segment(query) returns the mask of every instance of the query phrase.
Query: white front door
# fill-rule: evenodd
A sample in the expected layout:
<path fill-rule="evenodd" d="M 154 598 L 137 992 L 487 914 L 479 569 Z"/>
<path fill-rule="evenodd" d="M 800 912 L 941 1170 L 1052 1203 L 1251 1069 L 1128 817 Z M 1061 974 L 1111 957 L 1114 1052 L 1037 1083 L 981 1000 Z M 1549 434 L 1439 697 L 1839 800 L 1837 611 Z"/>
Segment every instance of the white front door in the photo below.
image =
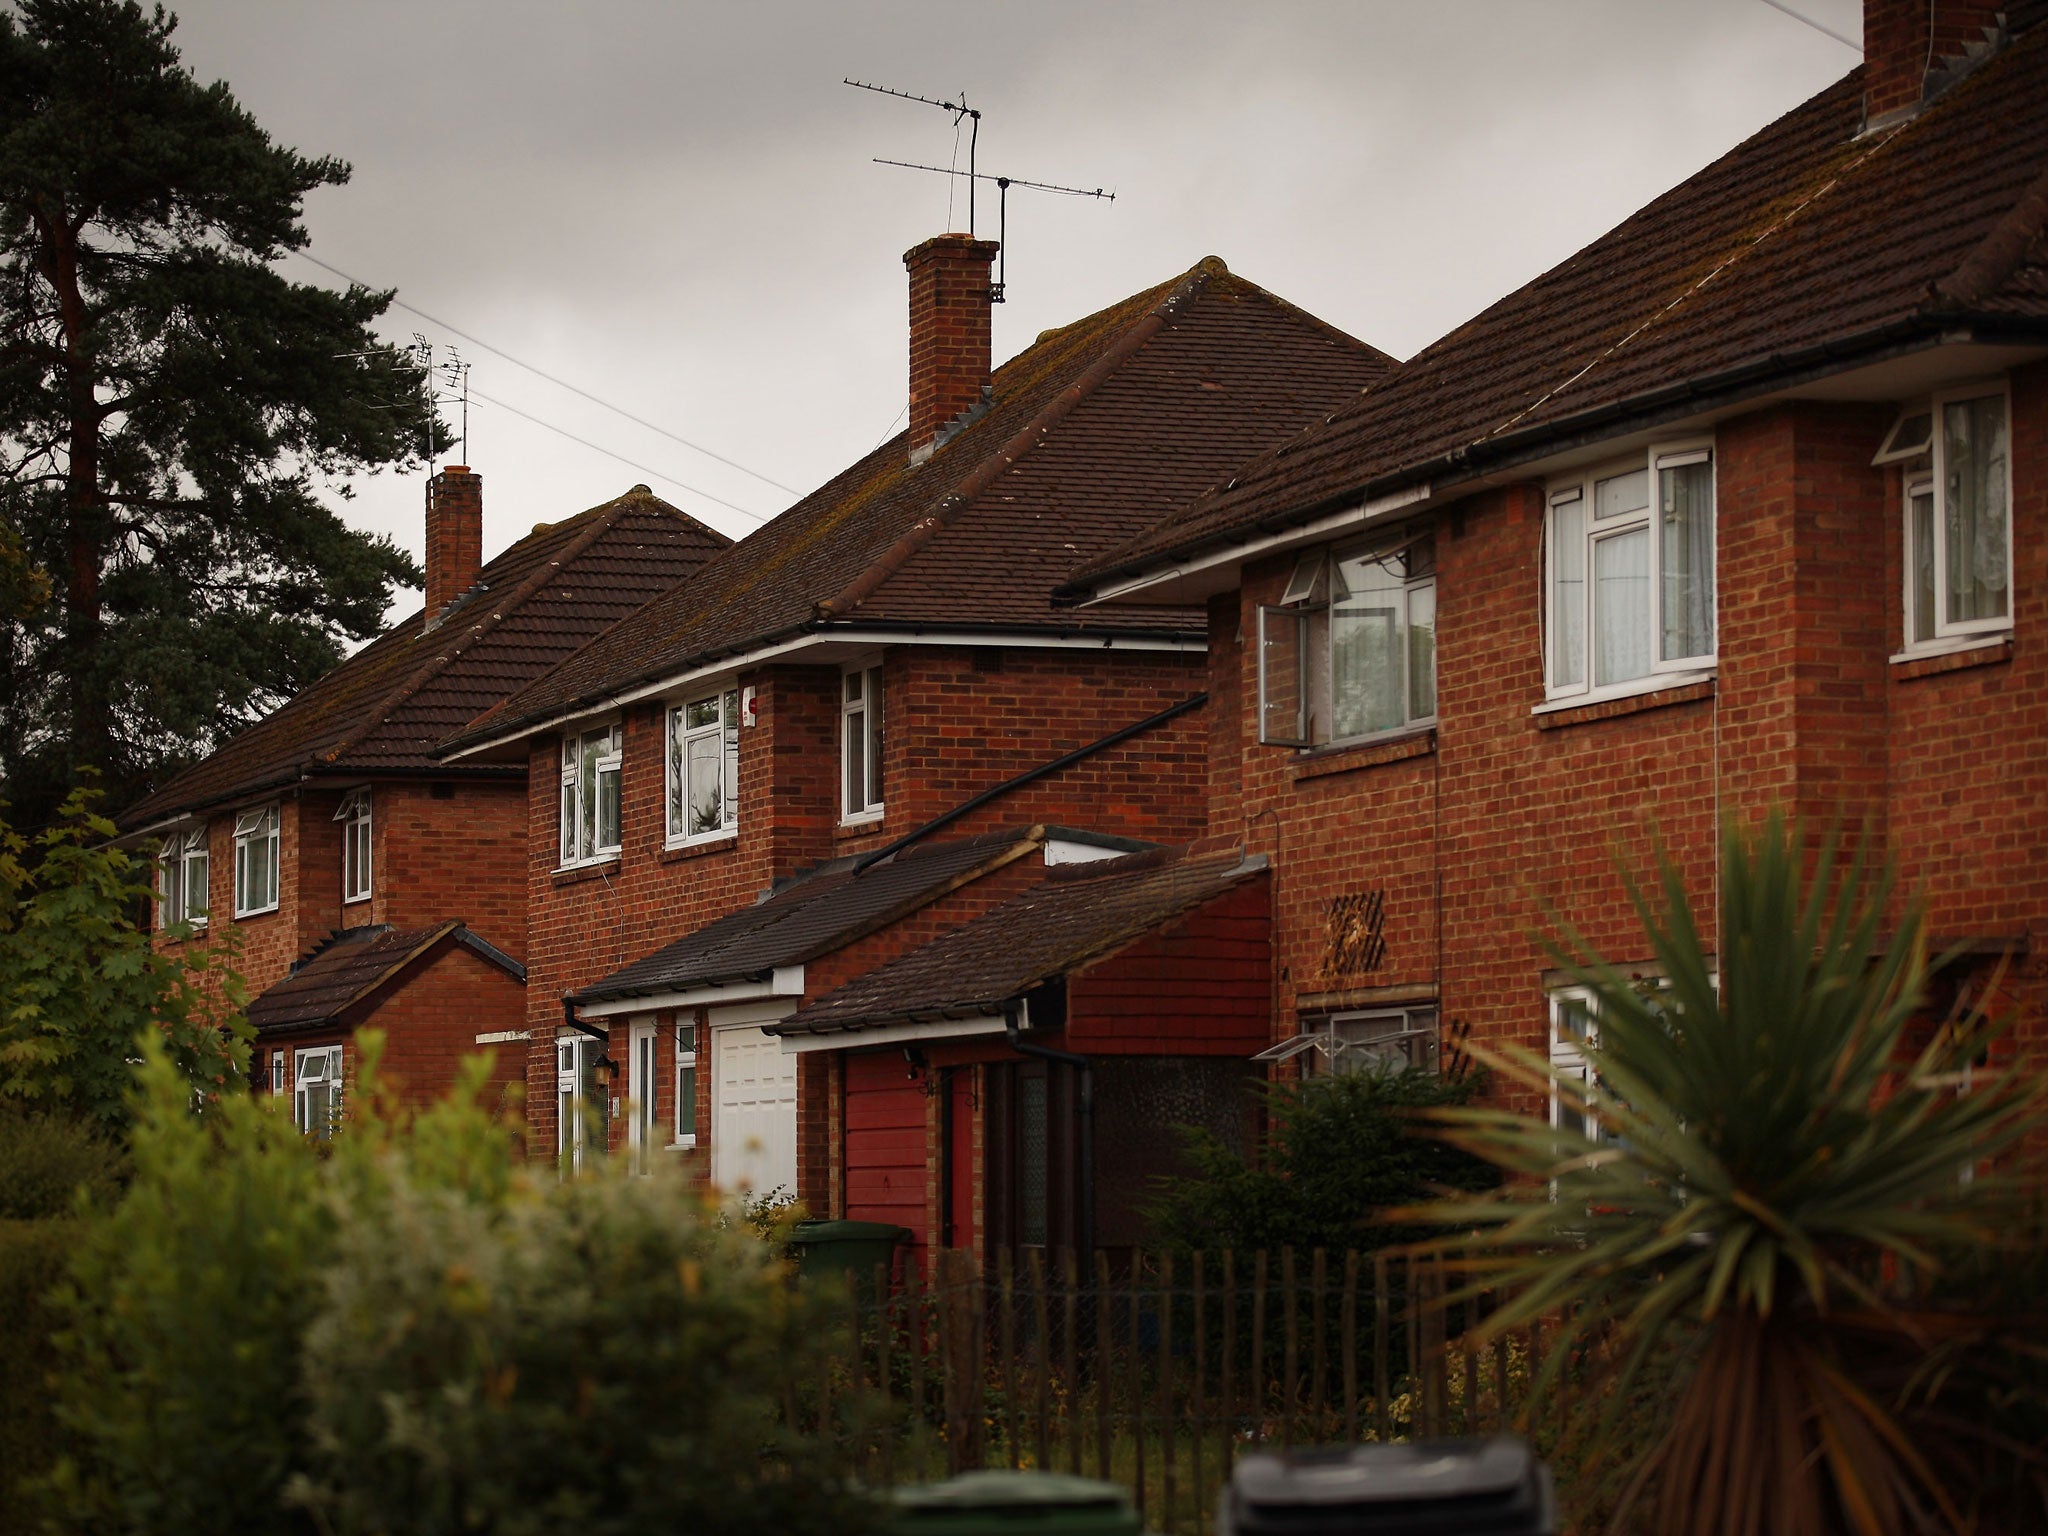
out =
<path fill-rule="evenodd" d="M 796 1194 L 797 1172 L 796 1056 L 784 1053 L 779 1039 L 761 1034 L 761 1025 L 779 1020 L 792 1010 L 793 1000 L 710 1010 L 713 1078 L 711 1142 L 712 1181 L 727 1191 L 763 1196 L 779 1190 L 788 1198 Z"/>

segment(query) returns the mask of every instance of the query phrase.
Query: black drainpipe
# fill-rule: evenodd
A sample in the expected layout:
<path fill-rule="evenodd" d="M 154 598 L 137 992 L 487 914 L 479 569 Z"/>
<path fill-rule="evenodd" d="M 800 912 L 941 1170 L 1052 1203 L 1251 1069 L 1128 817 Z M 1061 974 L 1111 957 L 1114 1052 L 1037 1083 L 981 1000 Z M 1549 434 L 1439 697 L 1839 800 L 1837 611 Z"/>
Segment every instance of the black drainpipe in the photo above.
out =
<path fill-rule="evenodd" d="M 850 872 L 855 876 L 911 844 L 965 816 L 984 805 L 1022 786 L 1166 723 L 1207 702 L 1207 692 L 1195 694 L 1163 710 L 981 792 L 886 845 L 857 859 Z"/>
<path fill-rule="evenodd" d="M 1019 1017 L 1023 1004 L 1014 997 L 1003 1004 L 1005 1032 L 1010 1047 L 1018 1053 L 1076 1069 L 1080 1080 L 1077 1106 L 1080 1178 L 1079 1245 L 1081 1249 L 1079 1273 L 1084 1279 L 1093 1273 L 1095 1238 L 1095 1152 L 1094 1085 L 1091 1057 L 1026 1041 L 1021 1036 Z"/>
<path fill-rule="evenodd" d="M 585 1035 L 606 1042 L 608 1052 L 610 1033 L 609 1028 L 582 1021 L 576 1016 L 576 1004 L 572 994 L 565 992 L 562 997 L 563 1024 Z"/>

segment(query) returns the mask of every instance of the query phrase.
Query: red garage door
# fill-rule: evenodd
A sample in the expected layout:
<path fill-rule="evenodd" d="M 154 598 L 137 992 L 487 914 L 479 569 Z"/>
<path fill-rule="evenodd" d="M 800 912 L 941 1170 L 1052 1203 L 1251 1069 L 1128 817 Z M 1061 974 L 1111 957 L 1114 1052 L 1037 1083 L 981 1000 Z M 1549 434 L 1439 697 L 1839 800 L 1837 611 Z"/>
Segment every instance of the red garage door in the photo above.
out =
<path fill-rule="evenodd" d="M 924 1078 L 908 1079 L 903 1054 L 894 1051 L 848 1056 L 845 1069 L 845 1157 L 847 1216 L 854 1219 L 891 1222 L 910 1229 L 921 1246 L 929 1241 L 926 1158 L 927 1099 Z"/>

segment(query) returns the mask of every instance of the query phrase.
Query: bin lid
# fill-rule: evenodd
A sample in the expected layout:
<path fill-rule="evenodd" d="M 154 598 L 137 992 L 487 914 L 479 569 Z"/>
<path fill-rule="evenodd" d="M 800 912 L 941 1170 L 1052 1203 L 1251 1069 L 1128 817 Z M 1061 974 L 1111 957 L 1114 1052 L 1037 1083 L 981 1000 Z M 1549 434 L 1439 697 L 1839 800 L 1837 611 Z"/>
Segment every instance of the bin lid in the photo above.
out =
<path fill-rule="evenodd" d="M 923 1529 L 949 1517 L 974 1512 L 1011 1512 L 1036 1519 L 1063 1514 L 1129 1518 L 1131 1530 L 1136 1530 L 1135 1514 L 1129 1493 L 1117 1484 L 1067 1474 L 1033 1471 L 993 1469 L 963 1473 L 939 1483 L 898 1487 L 892 1493 L 902 1528 Z M 1073 1529 L 1067 1521 L 1058 1521 L 1059 1529 Z"/>
<path fill-rule="evenodd" d="M 818 1243 L 848 1241 L 872 1241 L 900 1243 L 909 1241 L 913 1234 L 907 1229 L 890 1223 L 842 1219 L 807 1219 L 794 1224 L 790 1231 L 789 1241 L 797 1243 Z"/>
<path fill-rule="evenodd" d="M 1252 1453 L 1237 1462 L 1225 1500 L 1235 1530 L 1249 1532 L 1284 1523 L 1291 1529 L 1356 1531 L 1538 1533 L 1553 1529 L 1554 1503 L 1547 1472 L 1522 1439 L 1503 1437 L 1311 1448 L 1285 1453 Z M 1302 1524 L 1309 1510 L 1323 1518 Z"/>

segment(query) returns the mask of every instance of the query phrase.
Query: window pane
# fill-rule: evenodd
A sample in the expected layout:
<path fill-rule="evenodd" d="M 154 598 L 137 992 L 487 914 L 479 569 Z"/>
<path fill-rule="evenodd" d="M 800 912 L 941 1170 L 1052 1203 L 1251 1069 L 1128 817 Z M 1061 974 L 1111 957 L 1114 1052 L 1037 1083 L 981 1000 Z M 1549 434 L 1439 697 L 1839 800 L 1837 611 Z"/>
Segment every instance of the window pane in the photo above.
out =
<path fill-rule="evenodd" d="M 1551 510 L 1551 584 L 1549 608 L 1551 655 L 1551 686 L 1558 688 L 1581 685 L 1584 681 L 1585 573 L 1585 514 L 1583 501 L 1575 496 L 1571 500 L 1554 505 Z"/>
<path fill-rule="evenodd" d="M 182 894 L 186 916 L 194 918 L 204 918 L 210 903 L 210 851 L 202 843 L 196 852 L 188 853 L 185 860 L 185 877 Z"/>
<path fill-rule="evenodd" d="M 1259 686 L 1259 738 L 1262 744 L 1305 745 L 1307 741 L 1302 700 L 1302 654 L 1307 618 L 1298 612 L 1262 605 L 1257 611 Z"/>
<path fill-rule="evenodd" d="M 687 729 L 695 729 L 715 725 L 719 722 L 719 700 L 715 697 L 694 702 L 687 706 Z"/>
<path fill-rule="evenodd" d="M 1048 1214 L 1048 1126 L 1047 1079 L 1033 1076 L 1018 1079 L 1018 1240 L 1025 1245 L 1042 1245 L 1047 1242 Z"/>
<path fill-rule="evenodd" d="M 865 718 L 867 753 L 866 788 L 867 797 L 866 804 L 871 807 L 883 803 L 883 766 L 884 714 L 880 669 L 874 669 L 867 672 Z"/>
<path fill-rule="evenodd" d="M 598 823 L 596 848 L 618 848 L 621 841 L 620 806 L 620 769 L 615 765 L 597 772 Z"/>
<path fill-rule="evenodd" d="M 2001 395 L 1948 404 L 1943 408 L 1943 457 L 1945 477 L 1945 550 L 1947 569 L 1947 619 L 1954 624 L 2002 617 L 2008 613 L 2006 470 L 2007 447 L 2005 402 Z"/>
<path fill-rule="evenodd" d="M 1644 510 L 1649 504 L 1648 471 L 1646 467 L 1595 482 L 1595 519 L 1604 520 Z"/>
<path fill-rule="evenodd" d="M 849 672 L 843 675 L 843 703 L 848 704 L 858 704 L 862 699 L 863 674 L 859 672 Z"/>
<path fill-rule="evenodd" d="M 1341 563 L 1340 576 L 1346 594 L 1331 609 L 1332 735 L 1340 739 L 1396 728 L 1405 721 L 1406 691 L 1403 625 L 1406 605 L 1405 570 L 1397 558 L 1349 559 Z"/>
<path fill-rule="evenodd" d="M 1912 493 L 1910 499 L 1910 545 L 1912 610 L 1909 616 L 1910 638 L 1914 641 L 1930 641 L 1935 635 L 1936 570 L 1933 493 L 1931 487 L 1921 487 Z"/>
<path fill-rule="evenodd" d="M 574 847 L 574 857 L 587 857 L 597 846 L 596 762 L 601 753 L 603 737 L 593 734 L 584 737 L 580 749 L 577 776 L 577 829 Z"/>
<path fill-rule="evenodd" d="M 722 788 L 722 743 L 720 735 L 707 733 L 692 737 L 687 744 L 686 772 L 689 789 L 689 812 L 688 835 L 696 836 L 721 829 L 724 814 Z"/>
<path fill-rule="evenodd" d="M 739 748 L 739 694 L 735 691 L 725 694 L 721 783 L 725 827 L 736 827 L 738 786 L 737 779 Z"/>
<path fill-rule="evenodd" d="M 687 836 L 688 785 L 685 761 L 683 711 L 671 710 L 668 715 L 666 829 L 669 836 Z"/>
<path fill-rule="evenodd" d="M 697 1129 L 696 1090 L 697 1071 L 693 1053 L 678 1070 L 677 1101 L 677 1128 L 679 1137 L 694 1137 Z"/>
<path fill-rule="evenodd" d="M 1662 659 L 1668 661 L 1711 654 L 1714 648 L 1714 525 L 1711 463 L 1703 462 L 1660 470 L 1660 528 Z"/>
<path fill-rule="evenodd" d="M 1650 670 L 1650 529 L 1642 528 L 1594 542 L 1595 684 L 1606 685 L 1645 676 Z"/>
<path fill-rule="evenodd" d="M 845 778 L 845 811 L 850 815 L 865 809 L 868 802 L 866 785 L 865 712 L 856 708 L 843 716 L 844 728 L 843 754 Z"/>
<path fill-rule="evenodd" d="M 1410 718 L 1420 719 L 1436 714 L 1434 629 L 1435 623 L 1435 589 L 1433 582 L 1414 587 L 1408 594 L 1408 676 Z"/>

